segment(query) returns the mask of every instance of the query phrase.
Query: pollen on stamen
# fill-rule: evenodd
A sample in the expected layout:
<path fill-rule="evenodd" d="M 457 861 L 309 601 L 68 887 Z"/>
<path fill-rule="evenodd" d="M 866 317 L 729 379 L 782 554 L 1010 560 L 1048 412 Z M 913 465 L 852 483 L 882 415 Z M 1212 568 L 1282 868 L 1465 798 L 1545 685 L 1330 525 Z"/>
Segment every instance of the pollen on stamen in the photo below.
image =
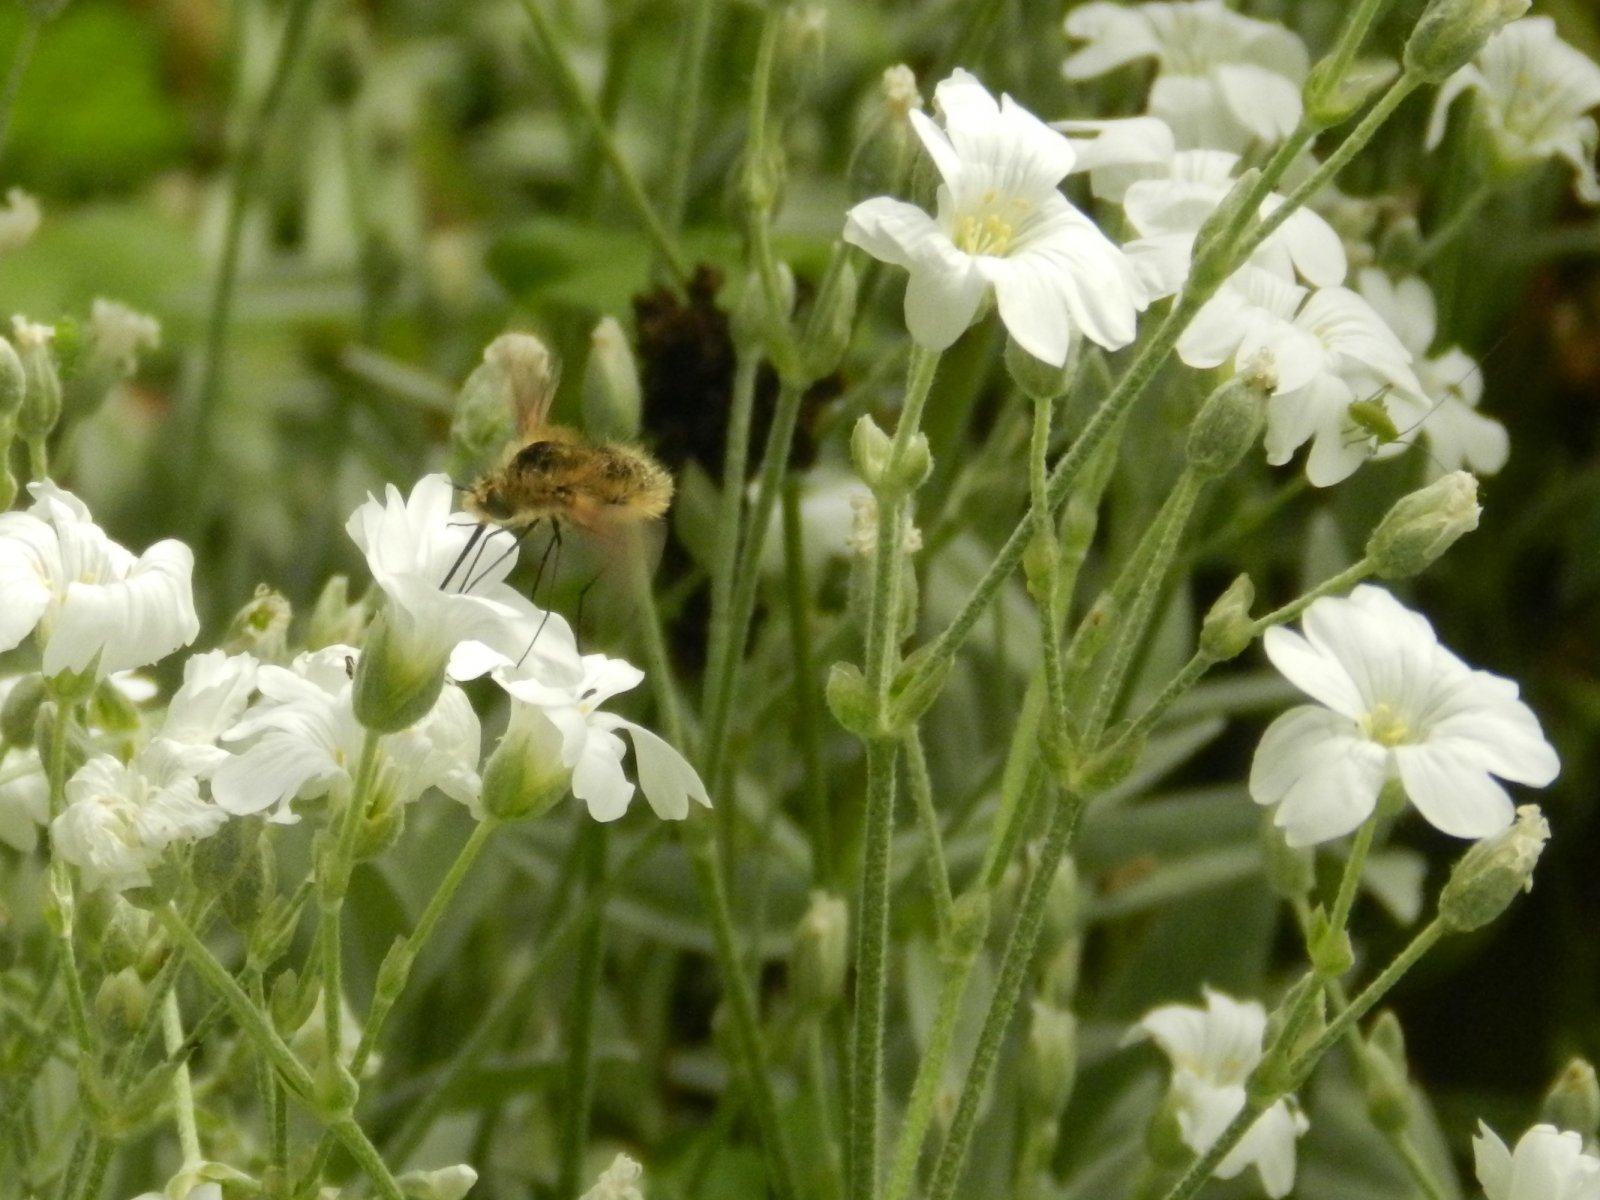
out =
<path fill-rule="evenodd" d="M 1381 702 L 1361 718 L 1360 723 L 1365 733 L 1373 740 L 1388 748 L 1404 743 L 1410 734 L 1409 726 L 1400 712 L 1389 704 Z"/>

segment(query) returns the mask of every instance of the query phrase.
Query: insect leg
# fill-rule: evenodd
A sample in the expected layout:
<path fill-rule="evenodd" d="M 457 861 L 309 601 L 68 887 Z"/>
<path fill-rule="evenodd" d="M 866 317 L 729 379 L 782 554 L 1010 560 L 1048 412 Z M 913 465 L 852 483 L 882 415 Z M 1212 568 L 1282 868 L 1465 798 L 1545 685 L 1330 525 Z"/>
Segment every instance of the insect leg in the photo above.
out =
<path fill-rule="evenodd" d="M 462 587 L 462 592 L 470 592 L 510 556 L 515 554 L 521 542 L 533 526 L 529 525 L 516 532 L 509 547 L 474 576 L 469 570 L 469 581 Z M 502 528 L 496 528 L 496 532 L 512 532 Z M 473 570 L 477 569 L 478 560 L 474 559 Z"/>
<path fill-rule="evenodd" d="M 447 588 L 466 559 L 483 536 L 487 526 L 484 522 L 477 522 L 457 558 L 439 585 L 441 590 Z"/>

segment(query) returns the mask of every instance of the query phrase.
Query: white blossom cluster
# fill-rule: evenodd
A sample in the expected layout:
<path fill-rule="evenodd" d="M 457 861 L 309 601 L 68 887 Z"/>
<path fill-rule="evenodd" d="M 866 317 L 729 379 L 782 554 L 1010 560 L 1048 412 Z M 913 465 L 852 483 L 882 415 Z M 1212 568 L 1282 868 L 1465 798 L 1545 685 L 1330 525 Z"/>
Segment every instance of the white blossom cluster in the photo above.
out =
<path fill-rule="evenodd" d="M 624 770 L 624 733 L 633 741 L 639 786 L 658 815 L 676 820 L 710 799 L 694 770 L 665 740 L 601 706 L 644 679 L 636 667 L 601 654 L 580 655 L 569 625 L 504 584 L 515 554 L 495 546 L 483 567 L 442 587 L 471 532 L 451 511 L 452 489 L 444 476 L 428 476 L 405 499 L 391 486 L 385 502 L 369 499 L 348 523 L 387 601 L 405 654 L 449 662 L 452 675 L 429 710 L 412 725 L 381 737 L 372 797 L 379 810 L 405 806 L 434 787 L 480 814 L 482 737 L 478 715 L 456 681 L 490 673 L 508 695 L 513 729 L 544 731 L 550 750 L 548 770 L 602 821 L 621 817 L 637 788 Z M 367 734 L 352 705 L 353 674 L 363 651 L 354 645 L 332 645 L 300 653 L 284 666 L 218 650 L 191 655 L 163 716 L 127 753 L 111 747 L 91 754 L 65 783 L 65 805 L 52 819 L 44 765 L 32 746 L 8 757 L 0 781 L 0 839 L 31 850 L 39 826 L 49 823 L 53 853 L 80 870 L 86 887 L 116 890 L 147 886 L 169 848 L 212 836 L 231 817 L 262 815 L 274 823 L 298 822 L 301 804 L 352 786 Z M 138 556 L 109 539 L 76 497 L 47 481 L 30 485 L 35 501 L 27 511 L 0 515 L 0 651 L 33 637 L 45 677 L 76 675 L 94 680 L 155 664 L 194 641 L 200 631 L 191 590 L 193 555 L 181 542 L 163 540 Z"/>

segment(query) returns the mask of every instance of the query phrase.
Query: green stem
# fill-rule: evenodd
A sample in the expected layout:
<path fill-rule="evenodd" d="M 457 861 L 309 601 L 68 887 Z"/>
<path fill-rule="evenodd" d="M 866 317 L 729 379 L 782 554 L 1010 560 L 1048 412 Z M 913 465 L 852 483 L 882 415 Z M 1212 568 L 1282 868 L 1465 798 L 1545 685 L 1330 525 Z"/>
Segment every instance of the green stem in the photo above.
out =
<path fill-rule="evenodd" d="M 1417 254 L 1415 265 L 1420 269 L 1453 243 L 1473 222 L 1495 190 L 1490 180 L 1481 180 L 1458 208 L 1426 238 Z"/>
<path fill-rule="evenodd" d="M 721 864 L 709 834 L 702 831 L 699 823 L 691 823 L 686 835 L 694 840 L 689 851 L 701 897 L 711 921 L 718 962 L 733 1019 L 736 1045 L 745 1082 L 774 1174 L 773 1189 L 780 1200 L 797 1200 L 796 1169 L 780 1118 L 761 1032 L 755 996 L 742 967 Z"/>
<path fill-rule="evenodd" d="M 319 881 L 320 938 L 324 1026 L 328 1059 L 333 1062 L 343 1062 L 342 1027 L 342 908 L 353 871 L 356 843 L 377 776 L 380 735 L 369 728 L 365 734 L 359 765 L 351 792 L 340 815 L 330 857 L 320 864 L 328 877 Z"/>
<path fill-rule="evenodd" d="M 559 924 L 539 937 L 536 952 L 457 1047 L 455 1053 L 408 1112 L 399 1129 L 386 1141 L 392 1157 L 404 1165 L 423 1141 L 462 1077 L 477 1068 L 498 1032 L 513 1016 L 527 1012 L 536 986 L 553 965 L 563 960 L 575 939 L 621 884 L 665 839 L 668 827 L 665 822 L 658 824 L 636 844 L 594 892 L 585 896 L 579 909 L 566 913 Z M 315 1175 L 304 1176 L 296 1194 L 306 1192 L 316 1181 Z"/>
<path fill-rule="evenodd" d="M 1378 813 L 1374 813 L 1359 828 L 1341 877 L 1340 885 L 1329 920 L 1331 930 L 1341 931 L 1346 928 L 1358 889 L 1361 876 L 1371 848 L 1379 819 Z"/>
<path fill-rule="evenodd" d="M 867 807 L 864 821 L 860 918 L 856 944 L 856 985 L 851 1037 L 851 1068 L 849 1142 L 847 1156 L 850 1200 L 875 1200 L 878 1184 L 878 1146 L 881 1111 L 885 1016 L 887 1003 L 887 973 L 891 855 L 898 746 L 894 740 L 880 737 L 867 740 Z"/>
<path fill-rule="evenodd" d="M 668 172 L 665 186 L 664 219 L 668 228 L 675 231 L 682 228 L 686 209 L 690 174 L 698 129 L 713 5 L 712 0 L 690 0 L 691 12 L 685 27 L 685 43 L 678 59 L 680 66 L 668 161 Z"/>
<path fill-rule="evenodd" d="M 384 1200 L 405 1200 L 401 1188 L 363 1131 L 349 1114 L 325 1113 L 317 1106 L 315 1085 L 309 1073 L 284 1042 L 265 1013 L 258 1009 L 235 979 L 170 904 L 154 910 L 158 920 L 184 950 L 190 964 L 208 988 L 226 1004 L 234 1019 L 258 1051 L 268 1060 L 292 1093 L 332 1130 Z"/>
<path fill-rule="evenodd" d="M 968 954 L 947 963 L 938 997 L 935 1017 L 926 1049 L 919 1064 L 906 1112 L 896 1145 L 884 1200 L 908 1200 L 915 1182 L 916 1170 L 933 1116 L 946 1061 L 953 1044 L 962 1001 L 976 959 L 976 955 Z"/>
<path fill-rule="evenodd" d="M 1050 711 L 1047 737 L 1058 740 L 1069 728 L 1068 696 L 1063 670 L 1061 635 L 1061 618 L 1064 605 L 1061 593 L 1060 547 L 1048 500 L 1048 456 L 1054 405 L 1053 396 L 1034 399 L 1034 414 L 1029 461 L 1029 492 L 1036 550 L 1045 559 L 1039 569 L 1042 575 L 1042 592 L 1036 599 L 1040 614 L 1043 674 Z M 1057 741 L 1053 747 L 1058 754 L 1066 748 Z"/>
<path fill-rule="evenodd" d="M 210 463 L 211 428 L 218 402 L 234 304 L 247 203 L 254 191 L 268 131 L 284 99 L 294 66 L 305 57 L 301 52 L 316 0 L 290 0 L 268 87 L 256 111 L 249 118 L 233 164 L 219 266 L 211 299 L 204 352 L 196 384 L 180 412 L 179 439 L 187 462 Z"/>
<path fill-rule="evenodd" d="M 955 1113 L 937 1161 L 928 1200 L 950 1200 L 955 1194 L 981 1104 L 1011 1019 L 1017 1006 L 1042 928 L 1046 906 L 1057 870 L 1071 843 L 1085 797 L 1075 793 L 1065 793 L 1052 804 L 1043 847 L 1008 936 L 996 985 L 981 1029 L 971 1065 L 965 1077 Z"/>
<path fill-rule="evenodd" d="M 909 789 L 926 845 L 926 859 L 930 890 L 934 899 L 936 926 L 941 938 L 948 934 L 954 900 L 951 889 L 938 812 L 934 804 L 931 780 L 920 730 L 914 727 L 907 732 L 902 742 L 907 762 Z"/>
<path fill-rule="evenodd" d="M 174 1069 L 172 1082 L 173 1098 L 173 1118 L 177 1131 L 182 1154 L 182 1165 L 186 1168 L 199 1164 L 203 1159 L 195 1117 L 193 1090 L 187 1062 L 182 1062 Z M 176 991 L 168 991 L 163 1006 L 163 1027 L 164 1043 L 169 1054 L 176 1054 L 185 1040 Z"/>
<path fill-rule="evenodd" d="M 616 176 L 626 199 L 650 237 L 664 263 L 680 286 L 691 277 L 688 263 L 677 243 L 656 212 L 638 177 L 623 155 L 615 138 L 599 110 L 578 79 L 561 47 L 553 26 L 537 0 L 520 0 L 529 18 L 535 40 L 551 71 L 553 82 L 567 104 L 580 118 Z"/>
<path fill-rule="evenodd" d="M 783 490 L 783 524 L 785 559 L 785 595 L 793 660 L 794 684 L 791 690 L 795 711 L 796 737 L 804 769 L 807 814 L 809 818 L 814 880 L 821 885 L 834 883 L 838 870 L 833 849 L 832 820 L 822 742 L 822 721 L 820 713 L 809 582 L 807 578 L 799 481 L 790 475 Z"/>
<path fill-rule="evenodd" d="M 562 1098 L 562 1120 L 557 1195 L 577 1195 L 580 1187 L 595 1085 L 593 1054 L 594 1016 L 603 959 L 603 912 L 599 911 L 587 924 L 579 942 Z M 581 833 L 585 890 L 592 890 L 605 875 L 607 825 L 590 821 Z"/>

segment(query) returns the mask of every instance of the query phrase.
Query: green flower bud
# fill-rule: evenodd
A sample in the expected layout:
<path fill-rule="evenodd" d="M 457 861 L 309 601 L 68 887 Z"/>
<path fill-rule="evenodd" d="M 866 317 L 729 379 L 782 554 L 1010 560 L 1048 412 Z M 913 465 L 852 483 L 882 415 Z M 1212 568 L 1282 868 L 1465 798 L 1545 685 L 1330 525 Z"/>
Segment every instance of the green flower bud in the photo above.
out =
<path fill-rule="evenodd" d="M 1240 575 L 1213 604 L 1203 620 L 1199 641 L 1200 648 L 1215 661 L 1225 661 L 1236 656 L 1249 646 L 1254 637 L 1254 624 L 1250 616 L 1250 609 L 1255 597 L 1253 584 L 1248 575 Z"/>
<path fill-rule="evenodd" d="M 826 53 L 828 16 L 826 8 L 821 5 L 796 5 L 783 10 L 775 64 L 774 94 L 791 106 L 797 105 L 811 90 L 823 67 Z"/>
<path fill-rule="evenodd" d="M 560 375 L 555 359 L 541 340 L 530 334 L 516 332 L 499 335 L 484 351 L 482 364 L 469 375 L 457 397 L 450 428 L 451 474 L 470 474 L 483 469 L 500 454 L 516 432 L 516 420 L 523 414 L 543 410 L 554 392 Z"/>
<path fill-rule="evenodd" d="M 386 606 L 370 626 L 355 673 L 352 699 L 355 716 L 367 728 L 383 734 L 408 729 L 432 710 L 443 691 L 449 650 L 437 643 L 423 648 L 422 638 L 405 636 L 406 631 L 399 628 L 395 609 Z"/>
<path fill-rule="evenodd" d="M 303 986 L 294 968 L 287 968 L 276 976 L 269 993 L 268 1006 L 275 1027 L 280 1031 L 292 1031 L 300 1028 L 307 1023 L 318 1004 L 320 993 L 313 987 Z"/>
<path fill-rule="evenodd" d="M 1057 366 L 1038 359 L 1019 346 L 1014 339 L 1008 336 L 1004 352 L 1004 361 L 1008 373 L 1021 392 L 1035 402 L 1048 402 L 1066 393 L 1070 387 L 1081 360 L 1078 352 L 1082 337 L 1075 325 L 1070 331 L 1069 348 L 1064 364 Z"/>
<path fill-rule="evenodd" d="M 1498 30 L 1525 14 L 1531 6 L 1531 0 L 1434 0 L 1422 15 L 1405 45 L 1403 59 L 1406 71 L 1428 83 L 1439 84 L 1472 59 Z"/>
<path fill-rule="evenodd" d="M 1336 57 L 1328 57 L 1313 65 L 1303 89 L 1303 101 L 1306 124 L 1319 131 L 1339 125 L 1352 117 L 1380 92 L 1389 86 L 1399 73 L 1399 65 L 1388 59 L 1371 59 L 1345 65 Z"/>
<path fill-rule="evenodd" d="M 1477 502 L 1477 481 L 1469 472 L 1457 470 L 1398 500 L 1376 527 L 1367 544 L 1366 553 L 1380 579 L 1398 579 L 1416 575 L 1441 556 L 1459 537 L 1477 528 L 1481 508 Z"/>
<path fill-rule="evenodd" d="M 26 378 L 23 363 L 12 343 L 0 335 L 0 432 L 10 430 L 22 407 L 26 391 Z M 9 441 L 9 432 L 2 440 Z"/>
<path fill-rule="evenodd" d="M 149 992 L 144 982 L 132 967 L 125 967 L 104 979 L 96 993 L 94 1004 L 96 1018 L 104 1032 L 114 1041 L 124 1041 L 133 1037 L 144 1021 L 149 1009 Z"/>
<path fill-rule="evenodd" d="M 1186 447 L 1187 464 L 1200 478 L 1217 478 L 1231 470 L 1258 441 L 1265 419 L 1266 401 L 1276 383 L 1275 374 L 1257 361 L 1246 365 L 1242 371 L 1213 391 L 1202 405 L 1191 426 Z"/>
<path fill-rule="evenodd" d="M 141 729 L 143 723 L 143 716 L 135 704 L 115 685 L 108 680 L 101 680 L 89 700 L 89 725 L 112 735 L 125 735 Z"/>
<path fill-rule="evenodd" d="M 825 687 L 825 698 L 831 713 L 844 729 L 864 739 L 873 736 L 876 731 L 876 705 L 861 670 L 853 664 L 838 662 L 831 666 Z"/>
<path fill-rule="evenodd" d="M 248 653 L 267 662 L 282 662 L 288 657 L 287 642 L 293 607 L 285 596 L 264 584 L 259 584 L 252 598 L 233 617 L 223 638 L 221 648 L 230 654 Z M 324 590 L 325 596 L 333 585 L 332 580 Z M 344 577 L 336 577 L 342 585 Z M 351 640 L 359 640 L 359 634 Z"/>
<path fill-rule="evenodd" d="M 1553 1125 L 1559 1129 L 1577 1132 L 1589 1143 L 1600 1133 L 1600 1087 L 1594 1067 L 1585 1059 L 1575 1057 L 1567 1064 L 1545 1095 L 1541 1103 L 1539 1121 Z"/>
<path fill-rule="evenodd" d="M 1312 911 L 1308 936 L 1308 949 L 1312 967 L 1321 978 L 1329 980 L 1338 979 L 1349 971 L 1354 961 L 1353 949 L 1347 930 L 1330 925 L 1326 911 L 1319 907 Z"/>
<path fill-rule="evenodd" d="M 1292 847 L 1288 845 L 1283 831 L 1273 824 L 1270 812 L 1264 812 L 1260 826 L 1260 844 L 1266 877 L 1276 893 L 1286 899 L 1309 896 L 1315 885 L 1315 853 L 1312 847 Z"/>
<path fill-rule="evenodd" d="M 837 369 L 849 345 L 854 328 L 858 288 L 857 273 L 848 258 L 841 258 L 837 267 L 827 278 L 811 312 L 802 346 L 802 373 L 809 381 L 822 379 Z"/>
<path fill-rule="evenodd" d="M 62 385 L 57 365 L 50 344 L 56 332 L 52 327 L 30 323 L 20 316 L 13 318 L 15 346 L 24 371 L 25 389 L 22 405 L 17 415 L 17 431 L 30 441 L 44 439 L 55 427 L 60 418 L 62 409 Z"/>
<path fill-rule="evenodd" d="M 862 415 L 853 428 L 850 442 L 852 460 L 858 475 L 876 493 L 883 487 L 890 461 L 892 446 L 892 438 L 883 431 L 869 415 Z"/>
<path fill-rule="evenodd" d="M 1032 1016 L 1027 1039 L 1027 1050 L 1023 1063 L 1023 1097 L 1035 1115 L 1054 1119 L 1065 1107 L 1075 1081 L 1077 1062 L 1077 1020 L 1071 1011 L 1037 999 L 1032 1002 Z"/>
<path fill-rule="evenodd" d="M 1413 1103 L 1408 1074 L 1403 1031 L 1395 1014 L 1387 1010 L 1379 1014 L 1367 1037 L 1361 1060 L 1364 1098 L 1369 1115 L 1377 1128 L 1388 1133 L 1400 1133 L 1408 1127 L 1412 1119 Z"/>
<path fill-rule="evenodd" d="M 359 1097 L 359 1085 L 344 1062 L 323 1052 L 319 1057 L 314 1057 L 312 1105 L 319 1116 L 332 1119 L 346 1117 L 352 1112 Z M 297 1036 L 295 1044 L 298 1052 L 304 1057 L 307 1048 Z M 311 1053 L 315 1056 L 318 1052 L 312 1048 Z M 320 1013 L 320 1006 L 315 1012 Z"/>
<path fill-rule="evenodd" d="M 12 686 L 0 708 L 0 739 L 11 745 L 28 745 L 33 742 L 38 715 L 47 695 L 47 689 L 43 675 L 22 676 Z"/>
<path fill-rule="evenodd" d="M 1550 830 L 1537 805 L 1519 806 L 1515 821 L 1509 829 L 1476 842 L 1457 863 L 1439 898 L 1439 916 L 1450 929 L 1469 932 L 1498 918 L 1519 892 L 1531 891 L 1533 872 Z"/>
<path fill-rule="evenodd" d="M 941 947 L 941 958 L 945 965 L 952 968 L 963 967 L 971 963 L 982 950 L 991 922 L 991 898 L 987 891 L 981 889 L 967 892 L 956 898 L 952 907 L 950 924 Z"/>
<path fill-rule="evenodd" d="M 922 717 L 942 692 L 949 677 L 954 661 L 952 656 L 939 653 L 935 642 L 915 650 L 900 666 L 890 687 L 890 725 L 897 729 L 907 728 Z"/>
<path fill-rule="evenodd" d="M 808 909 L 796 928 L 789 967 L 790 989 L 798 1005 L 808 1013 L 821 1014 L 835 1007 L 842 999 L 850 955 L 848 907 L 844 899 L 822 891 L 812 891 Z"/>
<path fill-rule="evenodd" d="M 334 575 L 327 581 L 314 604 L 309 618 L 305 646 L 311 650 L 342 644 L 359 644 L 372 617 L 372 606 L 367 597 L 353 603 L 348 600 L 348 578 L 343 575 Z"/>
<path fill-rule="evenodd" d="M 846 168 L 849 194 L 853 201 L 874 196 L 902 194 L 906 175 L 918 140 L 907 115 L 912 111 L 921 111 L 924 101 L 918 90 L 915 73 L 905 64 L 885 68 L 881 80 L 878 99 L 870 110 Z"/>
<path fill-rule="evenodd" d="M 637 437 L 640 427 L 642 396 L 638 368 L 629 342 L 619 322 L 611 316 L 604 316 L 591 333 L 590 351 L 583 379 L 582 408 L 586 431 L 597 439 L 630 441 Z"/>
<path fill-rule="evenodd" d="M 570 786 L 571 769 L 561 763 L 561 734 L 538 708 L 515 703 L 506 732 L 485 765 L 480 803 L 483 813 L 502 820 L 539 817 L 564 796 Z"/>
<path fill-rule="evenodd" d="M 118 896 L 113 903 L 100 935 L 100 959 L 109 974 L 136 965 L 143 954 L 151 932 L 151 920 L 148 913 L 125 902 Z"/>

